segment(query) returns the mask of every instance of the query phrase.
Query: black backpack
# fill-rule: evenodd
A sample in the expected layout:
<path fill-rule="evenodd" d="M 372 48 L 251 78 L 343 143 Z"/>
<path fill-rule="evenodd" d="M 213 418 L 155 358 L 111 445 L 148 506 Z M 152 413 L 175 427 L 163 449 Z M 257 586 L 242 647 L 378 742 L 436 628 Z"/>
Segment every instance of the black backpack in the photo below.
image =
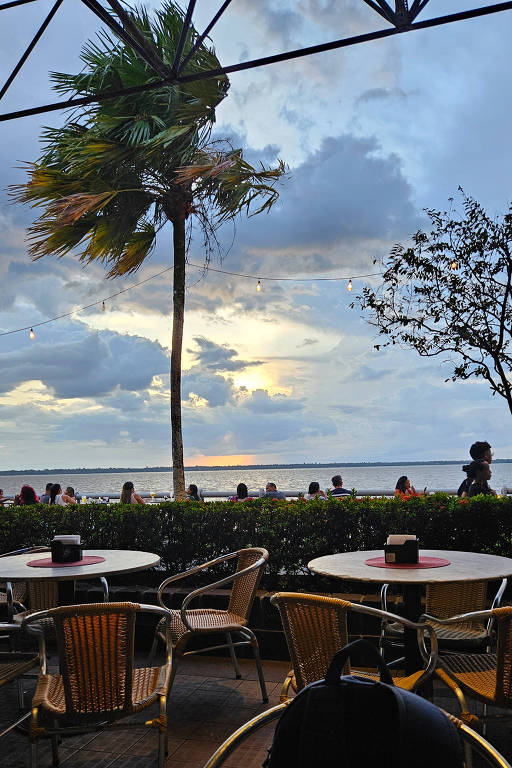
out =
<path fill-rule="evenodd" d="M 263 768 L 372 768 L 463 768 L 464 762 L 462 743 L 455 726 L 439 708 L 417 695 L 394 686 L 390 673 L 375 646 L 365 640 L 356 640 L 336 653 L 332 660 L 324 680 L 312 683 L 299 692 L 284 711 L 276 727 L 272 745 Z M 365 657 L 371 652 L 380 671 L 380 682 L 352 675 L 339 676 L 352 652 L 364 648 Z"/>

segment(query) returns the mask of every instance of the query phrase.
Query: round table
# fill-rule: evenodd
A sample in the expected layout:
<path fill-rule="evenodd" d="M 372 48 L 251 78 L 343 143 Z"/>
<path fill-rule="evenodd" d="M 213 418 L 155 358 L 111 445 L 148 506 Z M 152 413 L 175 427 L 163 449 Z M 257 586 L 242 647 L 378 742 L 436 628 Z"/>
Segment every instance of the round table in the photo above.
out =
<path fill-rule="evenodd" d="M 308 568 L 314 573 L 336 578 L 369 582 L 402 584 L 405 617 L 416 622 L 421 614 L 421 588 L 423 584 L 474 581 L 487 581 L 505 578 L 512 574 L 512 559 L 498 556 L 469 552 L 421 549 L 420 556 L 442 558 L 450 561 L 450 564 L 442 567 L 418 569 L 412 568 L 383 568 L 367 565 L 365 560 L 382 556 L 383 550 L 348 552 L 322 556 L 308 563 Z M 417 670 L 421 661 L 414 630 L 405 629 L 405 640 L 406 672 L 411 673 Z"/>
<path fill-rule="evenodd" d="M 5 557 L 0 557 L 0 581 L 6 582 L 29 581 L 42 581 L 51 580 L 61 582 L 73 582 L 72 584 L 65 584 L 59 585 L 59 604 L 72 604 L 74 600 L 74 582 L 80 579 L 103 578 L 113 575 L 144 570 L 159 565 L 161 559 L 157 554 L 143 551 L 121 550 L 84 550 L 83 556 L 98 556 L 104 558 L 103 562 L 67 567 L 34 567 L 27 565 L 28 562 L 51 557 L 51 552 L 35 552 Z"/>
<path fill-rule="evenodd" d="M 46 559 L 52 556 L 50 552 L 34 552 L 0 558 L 0 581 L 56 580 L 65 581 L 112 575 L 143 570 L 156 566 L 160 563 L 160 557 L 154 553 L 126 550 L 84 550 L 83 555 L 104 557 L 104 561 L 98 563 L 67 567 L 51 567 L 41 568 L 29 566 L 26 563 L 41 559 Z"/>

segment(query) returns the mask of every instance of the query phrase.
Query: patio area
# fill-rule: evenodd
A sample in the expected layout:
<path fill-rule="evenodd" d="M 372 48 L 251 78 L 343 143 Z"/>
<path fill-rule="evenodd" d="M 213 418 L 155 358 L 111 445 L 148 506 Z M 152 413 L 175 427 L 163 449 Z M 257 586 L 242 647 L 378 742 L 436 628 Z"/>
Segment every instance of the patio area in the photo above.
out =
<path fill-rule="evenodd" d="M 235 680 L 229 659 L 196 656 L 182 661 L 169 700 L 169 752 L 165 768 L 202 768 L 206 760 L 237 727 L 268 707 L 278 703 L 281 686 L 290 664 L 282 661 L 264 661 L 264 670 L 269 696 L 269 705 L 262 704 L 254 662 L 241 659 L 242 680 Z M 157 733 L 141 726 L 140 729 L 112 731 L 64 738 L 60 748 L 61 764 L 73 768 L 155 768 L 157 752 Z M 236 752 L 227 759 L 225 765 L 231 768 L 259 768 L 267 753 L 267 747 L 271 739 L 273 726 L 269 726 L 253 736 Z M 29 744 L 26 734 L 14 731 L 0 741 L 3 768 L 26 768 L 29 760 Z M 511 718 L 506 718 L 497 722 L 493 721 L 488 725 L 487 738 L 510 760 L 512 756 Z M 0 722 L 4 723 L 13 718 L 17 703 L 15 684 L 3 688 L 0 707 Z M 435 687 L 435 703 L 456 714 L 457 708 L 454 699 L 436 682 Z M 52 765 L 50 741 L 43 741 L 39 748 L 39 767 L 48 768 Z M 33 682 L 29 681 L 27 688 L 33 689 Z M 475 768 L 481 764 L 475 758 Z M 139 720 L 146 717 L 141 713 Z"/>

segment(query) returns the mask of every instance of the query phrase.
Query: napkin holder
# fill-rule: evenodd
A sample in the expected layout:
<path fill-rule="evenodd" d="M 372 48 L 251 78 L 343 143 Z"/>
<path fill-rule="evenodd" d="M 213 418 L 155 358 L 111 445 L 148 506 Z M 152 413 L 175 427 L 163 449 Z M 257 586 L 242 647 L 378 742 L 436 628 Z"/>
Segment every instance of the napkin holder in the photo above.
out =
<path fill-rule="evenodd" d="M 384 546 L 385 562 L 388 564 L 417 564 L 419 556 L 419 543 L 416 536 L 402 535 L 388 536 L 388 541 Z"/>
<path fill-rule="evenodd" d="M 51 542 L 51 547 L 52 561 L 56 563 L 67 563 L 80 561 L 83 557 L 83 549 L 80 543 L 80 536 L 64 536 L 60 537 L 55 537 Z"/>

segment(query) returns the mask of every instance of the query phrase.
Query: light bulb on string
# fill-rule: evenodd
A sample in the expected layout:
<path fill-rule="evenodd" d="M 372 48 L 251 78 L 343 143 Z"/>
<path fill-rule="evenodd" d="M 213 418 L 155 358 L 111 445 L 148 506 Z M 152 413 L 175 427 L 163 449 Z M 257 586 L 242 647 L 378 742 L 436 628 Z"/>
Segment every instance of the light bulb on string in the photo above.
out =
<path fill-rule="evenodd" d="M 29 337 L 31 340 L 35 339 L 35 334 L 33 330 L 33 328 L 31 328 L 29 333 Z"/>
<path fill-rule="evenodd" d="M 457 271 L 459 266 L 457 260 L 456 262 L 455 260 L 451 262 L 450 266 L 453 271 Z"/>
<path fill-rule="evenodd" d="M 257 282 L 256 290 L 257 292 L 261 292 L 261 282 L 259 279 Z"/>
<path fill-rule="evenodd" d="M 352 284 L 352 279 L 350 278 L 347 285 L 347 289 L 350 293 L 351 292 L 353 287 Z"/>
<path fill-rule="evenodd" d="M 103 300 L 101 309 L 104 313 L 106 309 L 105 305 L 105 302 Z"/>

